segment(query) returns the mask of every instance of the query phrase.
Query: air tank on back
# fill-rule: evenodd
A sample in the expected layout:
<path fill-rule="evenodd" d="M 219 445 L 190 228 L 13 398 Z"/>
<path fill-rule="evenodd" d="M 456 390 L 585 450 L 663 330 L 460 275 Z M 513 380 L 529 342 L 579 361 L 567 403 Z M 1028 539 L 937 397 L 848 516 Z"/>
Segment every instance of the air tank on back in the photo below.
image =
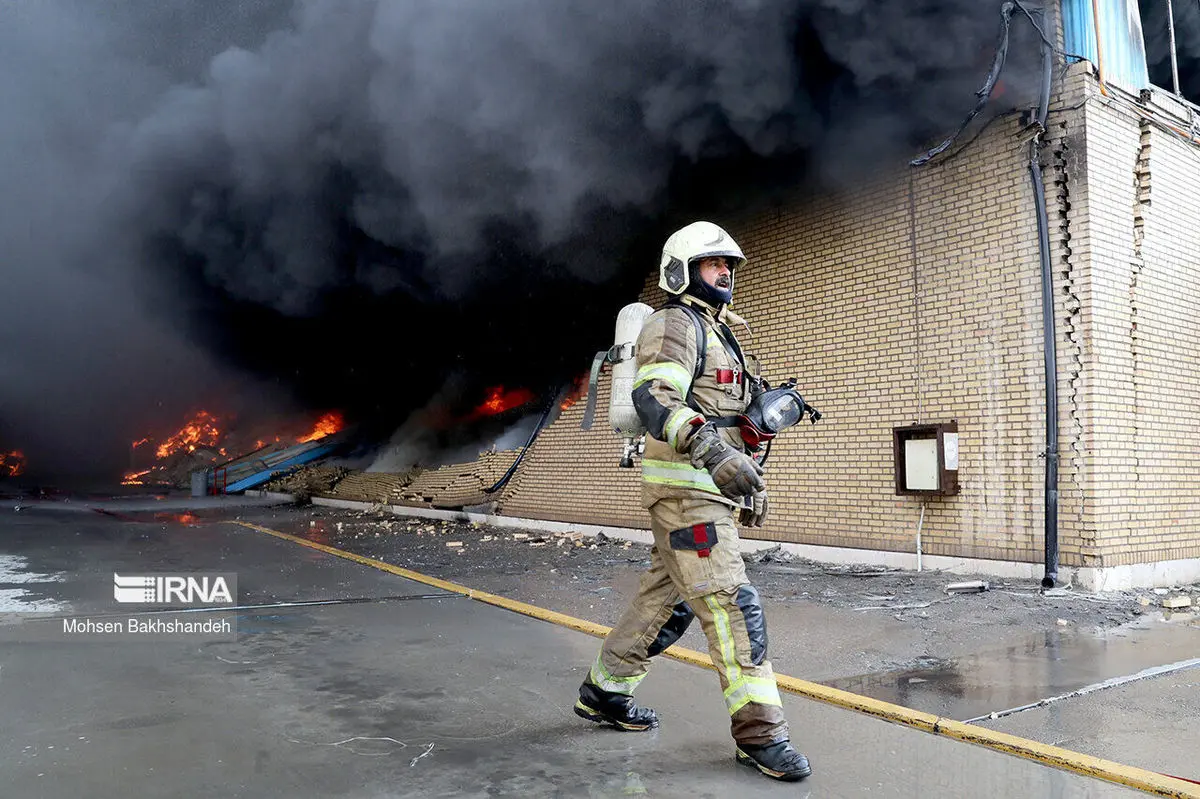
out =
<path fill-rule="evenodd" d="M 612 361 L 612 386 L 609 409 L 609 421 L 613 431 L 624 439 L 624 450 L 620 464 L 624 467 L 633 467 L 632 455 L 636 450 L 636 439 L 646 432 L 633 404 L 632 393 L 637 371 L 635 352 L 636 341 L 646 320 L 655 310 L 643 302 L 629 304 L 621 309 L 617 317 L 612 353 L 616 356 Z"/>

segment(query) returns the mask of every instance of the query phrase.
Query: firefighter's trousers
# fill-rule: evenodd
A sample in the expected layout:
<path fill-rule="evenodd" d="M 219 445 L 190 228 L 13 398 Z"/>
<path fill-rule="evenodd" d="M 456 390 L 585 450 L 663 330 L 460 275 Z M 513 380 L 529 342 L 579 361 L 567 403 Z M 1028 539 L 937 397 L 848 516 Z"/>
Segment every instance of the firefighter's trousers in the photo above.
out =
<path fill-rule="evenodd" d="M 767 640 L 764 614 L 757 591 L 748 583 L 731 508 L 718 502 L 694 499 L 661 499 L 650 508 L 654 540 L 649 571 L 643 575 L 638 594 L 606 639 L 588 677 L 600 689 L 630 695 L 649 670 L 650 659 L 678 640 L 694 617 L 703 628 L 731 719 L 732 736 L 738 743 L 765 744 L 788 739 L 788 730 L 770 661 L 766 660 Z"/>

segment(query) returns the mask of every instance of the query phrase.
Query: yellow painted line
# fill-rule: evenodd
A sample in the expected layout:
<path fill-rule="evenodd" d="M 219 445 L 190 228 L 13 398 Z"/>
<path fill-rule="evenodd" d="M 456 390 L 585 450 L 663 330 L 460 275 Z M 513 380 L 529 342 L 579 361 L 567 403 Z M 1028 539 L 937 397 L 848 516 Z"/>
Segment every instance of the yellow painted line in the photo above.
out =
<path fill-rule="evenodd" d="M 473 589 L 416 572 L 378 560 L 324 545 L 296 536 L 242 521 L 233 521 L 232 523 L 289 541 L 411 580 L 549 622 L 595 636 L 604 637 L 610 631 L 608 627 L 489 593 Z"/>
<path fill-rule="evenodd" d="M 927 713 L 781 674 L 775 674 L 779 688 L 789 693 L 933 734 L 981 746 L 1003 753 L 1171 799 L 1200 799 L 1200 787 L 1153 772 Z M 238 525 L 408 579 L 534 618 L 598 637 L 605 637 L 611 628 L 515 600 L 473 589 L 380 561 L 243 521 L 232 521 Z M 673 646 L 662 655 L 694 665 L 713 670 L 709 655 L 694 650 Z"/>

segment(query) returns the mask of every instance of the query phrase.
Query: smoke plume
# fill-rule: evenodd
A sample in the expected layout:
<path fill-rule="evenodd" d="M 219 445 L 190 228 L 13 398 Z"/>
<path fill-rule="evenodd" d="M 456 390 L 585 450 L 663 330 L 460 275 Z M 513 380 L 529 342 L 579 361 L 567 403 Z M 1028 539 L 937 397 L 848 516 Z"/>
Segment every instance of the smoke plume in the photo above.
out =
<path fill-rule="evenodd" d="M 0 295 L 0 442 L 26 448 L 32 469 L 118 462 L 127 441 L 199 404 L 215 403 L 247 413 L 295 408 L 342 408 L 351 420 L 392 429 L 454 379 L 466 407 L 484 385 L 509 384 L 549 391 L 578 374 L 609 335 L 615 310 L 632 299 L 672 227 L 786 187 L 853 184 L 878 165 L 895 163 L 962 116 L 991 58 L 1000 5 L 969 0 L 685 0 L 585 2 L 570 0 L 346 0 L 94 3 L 0 2 L 0 91 L 6 135 L 1 138 L 0 248 L 6 254 L 5 289 Z"/>
<path fill-rule="evenodd" d="M 1181 94 L 1193 103 L 1200 103 L 1200 4 L 1179 0 L 1173 3 L 1175 31 L 1175 46 Z M 1171 61 L 1171 44 L 1167 0 L 1141 0 L 1140 10 L 1151 84 L 1170 90 L 1174 89 Z"/>

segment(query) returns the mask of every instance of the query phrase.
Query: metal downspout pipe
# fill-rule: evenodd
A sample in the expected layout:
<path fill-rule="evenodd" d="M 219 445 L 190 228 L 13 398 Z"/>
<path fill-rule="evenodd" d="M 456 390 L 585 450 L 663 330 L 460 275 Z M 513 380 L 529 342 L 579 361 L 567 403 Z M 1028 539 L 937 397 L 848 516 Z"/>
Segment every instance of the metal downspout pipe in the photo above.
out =
<path fill-rule="evenodd" d="M 1169 39 L 1171 58 L 1171 63 L 1173 83 L 1173 90 L 1176 97 L 1182 97 L 1180 87 L 1176 40 L 1176 32 L 1172 0 L 1166 0 L 1168 20 Z"/>
<path fill-rule="evenodd" d="M 1054 294 L 1045 190 L 1039 158 L 1047 123 L 1053 68 L 1053 50 L 1049 42 L 1042 41 L 1042 88 L 1036 121 L 1039 128 L 1038 134 L 1031 140 L 1029 166 L 1037 220 L 1041 275 L 1045 393 L 1045 420 L 1044 547 L 1044 576 L 1040 584 L 1045 588 L 1053 588 L 1057 580 L 1059 555 L 1058 536 L 1059 464 L 1056 332 Z"/>

